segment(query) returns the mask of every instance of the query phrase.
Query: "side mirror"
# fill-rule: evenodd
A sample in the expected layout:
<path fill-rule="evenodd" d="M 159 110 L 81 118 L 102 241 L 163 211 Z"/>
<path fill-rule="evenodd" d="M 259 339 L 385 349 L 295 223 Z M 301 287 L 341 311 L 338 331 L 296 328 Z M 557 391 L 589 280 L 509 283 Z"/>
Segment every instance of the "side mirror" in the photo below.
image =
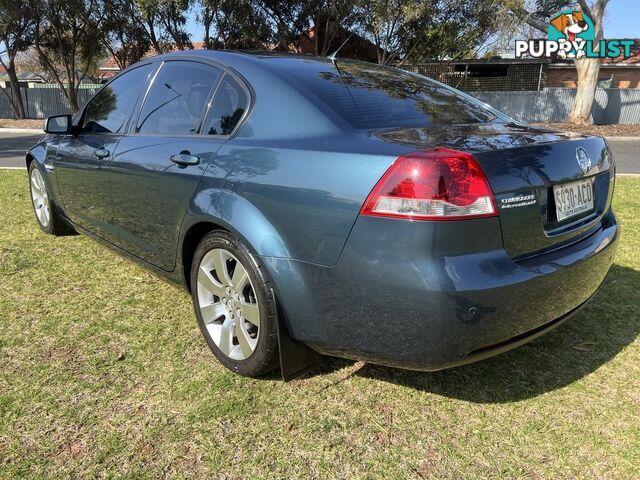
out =
<path fill-rule="evenodd" d="M 46 120 L 44 129 L 46 133 L 53 134 L 64 134 L 69 133 L 71 129 L 72 119 L 71 115 L 60 115 L 48 117 Z"/>

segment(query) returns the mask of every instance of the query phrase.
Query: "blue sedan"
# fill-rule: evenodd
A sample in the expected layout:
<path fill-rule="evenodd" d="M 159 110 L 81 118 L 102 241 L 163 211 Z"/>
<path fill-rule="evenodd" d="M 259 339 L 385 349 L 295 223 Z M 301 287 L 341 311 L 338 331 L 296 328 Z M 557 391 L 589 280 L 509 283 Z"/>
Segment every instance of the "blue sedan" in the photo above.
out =
<path fill-rule="evenodd" d="M 286 378 L 313 364 L 321 353 L 410 369 L 435 370 L 475 361 L 521 345 L 557 327 L 594 295 L 610 268 L 619 231 L 611 206 L 616 171 L 612 154 L 603 138 L 556 132 L 521 124 L 465 94 L 433 80 L 393 68 L 333 58 L 234 52 L 190 51 L 154 57 L 135 64 L 104 86 L 74 117 L 63 115 L 48 118 L 45 137 L 27 152 L 31 196 L 39 228 L 51 234 L 83 233 L 190 291 L 201 332 L 216 357 L 231 371 L 254 377 L 281 367 Z"/>

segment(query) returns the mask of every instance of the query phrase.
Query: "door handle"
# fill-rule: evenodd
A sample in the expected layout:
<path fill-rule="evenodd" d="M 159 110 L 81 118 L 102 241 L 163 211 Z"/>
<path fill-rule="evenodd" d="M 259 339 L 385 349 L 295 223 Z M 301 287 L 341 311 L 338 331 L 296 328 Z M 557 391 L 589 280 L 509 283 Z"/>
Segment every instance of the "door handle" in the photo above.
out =
<path fill-rule="evenodd" d="M 108 157 L 110 156 L 110 152 L 107 150 L 103 148 L 101 148 L 94 150 L 94 155 L 100 159 L 103 159 Z"/>
<path fill-rule="evenodd" d="M 171 161 L 181 166 L 197 165 L 201 159 L 195 155 L 191 155 L 189 151 L 183 151 L 178 154 L 175 154 L 170 157 Z"/>

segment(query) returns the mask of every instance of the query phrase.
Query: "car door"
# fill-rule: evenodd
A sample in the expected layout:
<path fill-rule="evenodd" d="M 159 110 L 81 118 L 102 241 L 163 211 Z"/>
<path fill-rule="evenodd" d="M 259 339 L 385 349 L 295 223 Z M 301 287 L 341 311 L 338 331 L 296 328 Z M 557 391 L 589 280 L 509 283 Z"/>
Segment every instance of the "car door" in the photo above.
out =
<path fill-rule="evenodd" d="M 119 245 L 129 252 L 156 266 L 170 271 L 175 267 L 176 251 L 181 226 L 189 202 L 194 195 L 204 171 L 228 136 L 204 123 L 219 125 L 223 114 L 228 114 L 229 106 L 216 109 L 216 103 L 223 106 L 222 100 L 214 94 L 229 75 L 212 65 L 195 61 L 171 60 L 164 62 L 151 84 L 130 133 L 122 137 L 112 162 L 112 193 L 116 218 L 119 228 Z M 217 122 L 211 118 L 219 115 Z M 212 133 L 203 135 L 201 131 Z"/>
<path fill-rule="evenodd" d="M 90 232 L 112 242 L 117 240 L 117 228 L 115 224 L 111 199 L 110 170 L 111 156 L 127 127 L 137 101 L 153 69 L 153 65 L 149 63 L 123 73 L 99 91 L 87 104 L 77 121 L 72 134 L 66 135 L 59 145 L 55 162 L 55 171 L 60 190 L 65 212 L 72 222 Z"/>

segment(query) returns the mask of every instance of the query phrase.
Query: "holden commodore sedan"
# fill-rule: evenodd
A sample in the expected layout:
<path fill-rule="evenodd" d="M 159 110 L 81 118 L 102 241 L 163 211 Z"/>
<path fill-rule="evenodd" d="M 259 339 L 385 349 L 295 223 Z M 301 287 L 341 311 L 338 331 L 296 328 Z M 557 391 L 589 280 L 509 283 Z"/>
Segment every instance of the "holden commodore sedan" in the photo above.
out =
<path fill-rule="evenodd" d="M 40 228 L 49 234 L 84 233 L 190 291 L 201 332 L 219 362 L 240 375 L 257 376 L 281 366 L 291 372 L 319 353 L 416 370 L 435 370 L 475 361 L 521 345 L 557 327 L 595 294 L 611 265 L 618 231 L 611 205 L 615 177 L 613 156 L 602 138 L 555 132 L 521 124 L 463 93 L 425 77 L 367 63 L 331 58 L 233 52 L 193 51 L 157 56 L 131 66 L 102 88 L 77 115 L 49 117 L 44 138 L 27 152 L 31 197 Z"/>

